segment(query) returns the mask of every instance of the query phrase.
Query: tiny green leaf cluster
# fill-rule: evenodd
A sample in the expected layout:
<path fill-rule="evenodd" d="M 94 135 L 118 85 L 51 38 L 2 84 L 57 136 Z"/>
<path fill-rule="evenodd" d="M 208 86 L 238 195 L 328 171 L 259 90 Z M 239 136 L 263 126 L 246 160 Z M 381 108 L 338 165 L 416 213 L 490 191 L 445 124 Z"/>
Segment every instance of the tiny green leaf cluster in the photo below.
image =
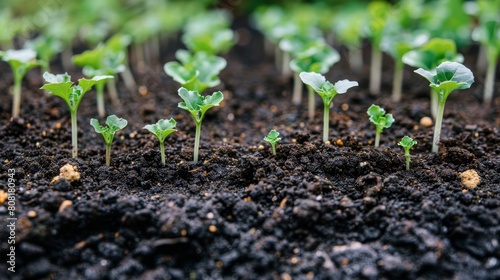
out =
<path fill-rule="evenodd" d="M 276 149 L 275 147 L 277 142 L 278 142 L 282 139 L 278 136 L 280 136 L 280 133 L 275 130 L 271 130 L 268 134 L 268 135 L 263 138 L 263 140 L 271 144 L 272 150 L 273 155 L 276 155 Z"/>
<path fill-rule="evenodd" d="M 375 147 L 378 147 L 380 142 L 380 136 L 384 128 L 388 128 L 394 123 L 394 119 L 392 115 L 392 114 L 387 113 L 386 115 L 385 109 L 384 109 L 377 105 L 372 104 L 368 109 L 367 113 L 369 116 L 369 120 L 376 125 L 376 130 Z"/>
<path fill-rule="evenodd" d="M 178 131 L 175 129 L 176 125 L 176 121 L 172 118 L 168 119 L 170 120 L 163 119 L 159 120 L 156 124 L 148 125 L 144 126 L 144 129 L 146 129 L 156 136 L 158 139 L 160 143 L 160 147 L 162 164 L 165 166 L 166 162 L 165 161 L 165 153 L 164 142 L 167 137 L 172 133 Z"/>
<path fill-rule="evenodd" d="M 114 138 L 116 132 L 126 127 L 128 123 L 127 120 L 120 118 L 114 115 L 111 115 L 106 118 L 105 126 L 100 125 L 99 120 L 92 118 L 89 123 L 94 127 L 94 130 L 98 133 L 102 134 L 106 144 L 106 165 L 110 167 L 110 154 L 111 156 L 110 148 Z"/>
<path fill-rule="evenodd" d="M 406 166 L 406 170 L 410 170 L 410 160 L 411 162 L 410 154 L 410 150 L 413 146 L 417 144 L 417 142 L 408 136 L 405 135 L 398 144 L 398 145 L 402 146 L 405 152 Z"/>

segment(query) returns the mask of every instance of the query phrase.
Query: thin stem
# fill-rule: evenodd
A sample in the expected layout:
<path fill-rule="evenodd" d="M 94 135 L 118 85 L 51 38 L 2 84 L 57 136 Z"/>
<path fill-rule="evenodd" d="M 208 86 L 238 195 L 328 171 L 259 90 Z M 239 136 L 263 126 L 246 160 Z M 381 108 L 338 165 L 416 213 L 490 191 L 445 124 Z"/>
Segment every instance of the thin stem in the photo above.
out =
<path fill-rule="evenodd" d="M 282 75 L 286 77 L 287 77 L 291 74 L 291 70 L 289 65 L 290 61 L 290 53 L 283 51 L 282 62 L 282 66 L 281 71 L 282 69 Z"/>
<path fill-rule="evenodd" d="M 110 166 L 111 150 L 111 144 L 106 144 L 106 166 L 110 167 L 108 166 Z"/>
<path fill-rule="evenodd" d="M 430 104 L 431 114 L 434 119 L 436 119 L 438 110 L 439 102 L 439 95 L 436 89 L 432 88 L 430 90 Z"/>
<path fill-rule="evenodd" d="M 104 83 L 100 81 L 96 83 L 96 98 L 98 113 L 100 117 L 104 117 L 105 115 L 104 96 L 103 92 L 104 90 Z"/>
<path fill-rule="evenodd" d="M 274 57 L 275 63 L 275 68 L 280 72 L 282 71 L 282 67 L 283 53 L 279 47 L 278 44 L 275 44 L 274 47 L 275 53 Z"/>
<path fill-rule="evenodd" d="M 371 59 L 371 63 L 369 87 L 370 93 L 375 94 L 379 94 L 380 92 L 381 83 L 382 61 L 382 53 L 380 49 L 375 46 L 372 47 Z"/>
<path fill-rule="evenodd" d="M 276 153 L 276 148 L 275 147 L 276 143 L 271 143 L 272 151 L 272 153 L 275 157 Z"/>
<path fill-rule="evenodd" d="M 409 150 L 406 150 L 405 148 L 405 153 L 406 165 L 406 169 L 407 171 L 410 170 L 410 155 Z"/>
<path fill-rule="evenodd" d="M 437 113 L 435 126 L 433 139 L 432 146 L 432 151 L 433 153 L 437 153 L 439 148 L 437 144 L 438 144 L 440 138 L 442 122 L 444 113 L 445 103 L 446 100 L 441 100 L 443 101 L 439 102 L 438 111 Z"/>
<path fill-rule="evenodd" d="M 130 90 L 134 90 L 137 86 L 136 82 L 128 64 L 127 64 L 124 72 L 121 73 L 121 75 L 127 88 Z"/>
<path fill-rule="evenodd" d="M 478 56 L 477 54 L 476 68 L 479 73 L 484 73 L 484 72 L 487 67 L 488 60 L 487 55 L 487 47 L 483 44 L 482 43 L 479 47 Z"/>
<path fill-rule="evenodd" d="M 360 72 L 362 70 L 363 64 L 363 58 L 361 49 L 358 47 L 351 45 L 348 49 L 348 56 L 349 64 L 351 69 L 356 72 Z"/>
<path fill-rule="evenodd" d="M 325 144 L 328 140 L 329 132 L 329 112 L 330 104 L 324 103 L 324 109 L 323 128 L 323 142 L 325 142 Z"/>
<path fill-rule="evenodd" d="M 164 142 L 160 142 L 161 159 L 161 160 L 164 167 L 166 163 L 165 156 L 165 151 Z"/>
<path fill-rule="evenodd" d="M 494 80 L 496 69 L 496 58 L 489 60 L 486 74 L 485 85 L 483 95 L 483 104 L 486 106 L 490 106 L 493 98 L 494 84 Z"/>
<path fill-rule="evenodd" d="M 379 147 L 381 132 L 381 131 L 377 129 L 376 131 L 375 142 L 375 147 Z"/>
<path fill-rule="evenodd" d="M 64 69 L 68 72 L 74 68 L 73 66 L 72 59 L 73 53 L 71 47 L 65 47 L 61 54 L 61 58 Z"/>
<path fill-rule="evenodd" d="M 77 129 L 77 110 L 73 111 L 75 112 L 71 112 L 71 116 L 72 134 L 72 157 L 75 158 L 78 156 L 78 147 L 77 138 L 78 134 Z"/>
<path fill-rule="evenodd" d="M 111 98 L 113 105 L 117 106 L 118 105 L 120 104 L 120 100 L 119 99 L 117 90 L 116 85 L 114 79 L 109 79 L 105 82 L 107 82 L 107 86 L 108 92 Z"/>
<path fill-rule="evenodd" d="M 312 122 L 314 118 L 315 110 L 315 93 L 312 87 L 308 86 L 308 117 L 310 122 Z"/>
<path fill-rule="evenodd" d="M 201 120 L 198 122 L 197 120 L 196 125 L 195 143 L 194 146 L 194 163 L 197 163 L 198 161 L 199 146 L 201 135 Z"/>
<path fill-rule="evenodd" d="M 401 97 L 403 81 L 403 65 L 404 65 L 401 60 L 397 61 L 396 59 L 395 66 L 394 74 L 393 78 L 392 99 L 395 102 L 399 102 L 401 101 Z"/>
<path fill-rule="evenodd" d="M 18 117 L 20 112 L 21 95 L 22 81 L 22 77 L 21 79 L 17 78 L 14 79 L 13 96 L 13 102 L 12 113 L 12 117 L 16 118 Z"/>
<path fill-rule="evenodd" d="M 302 82 L 300 78 L 299 73 L 294 73 L 294 83 L 293 90 L 292 103 L 295 105 L 299 105 L 301 104 L 302 94 Z"/>

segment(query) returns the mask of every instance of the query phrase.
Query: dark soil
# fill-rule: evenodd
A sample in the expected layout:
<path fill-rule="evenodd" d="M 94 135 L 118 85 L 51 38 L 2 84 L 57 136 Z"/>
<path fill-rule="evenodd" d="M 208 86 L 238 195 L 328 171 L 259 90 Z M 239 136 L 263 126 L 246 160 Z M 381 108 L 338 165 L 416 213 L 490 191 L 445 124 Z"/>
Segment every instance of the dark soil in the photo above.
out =
<path fill-rule="evenodd" d="M 40 73 L 34 69 L 24 81 L 21 119 L 10 119 L 11 97 L 6 93 L 12 80 L 8 65 L 2 64 L 0 115 L 1 179 L 3 189 L 7 192 L 8 169 L 15 169 L 16 191 L 16 274 L 7 271 L 8 227 L 1 225 L 0 279 L 437 279 L 500 279 L 500 132 L 499 97 L 491 109 L 484 109 L 481 104 L 483 74 L 477 74 L 473 88 L 451 94 L 446 105 L 440 153 L 430 154 L 433 128 L 420 126 L 420 118 L 429 115 L 428 82 L 406 68 L 403 102 L 395 105 L 389 98 L 392 76 L 392 62 L 386 57 L 382 95 L 368 95 L 368 69 L 359 74 L 349 70 L 344 50 L 339 48 L 343 58 L 328 75 L 329 80 L 349 79 L 358 81 L 361 85 L 335 98 L 330 117 L 330 145 L 322 143 L 322 106 L 318 101 L 315 121 L 308 122 L 306 109 L 291 106 L 292 79 L 280 77 L 273 67 L 272 59 L 262 54 L 262 37 L 253 33 L 245 34 L 250 36 L 250 44 L 235 46 L 227 56 L 228 66 L 221 75 L 222 84 L 214 90 L 224 90 L 225 100 L 221 106 L 210 110 L 203 123 L 199 164 L 192 163 L 195 125 L 189 113 L 178 108 L 177 84 L 164 74 L 161 64 L 174 59 L 175 44 L 163 54 L 159 64 L 152 63 L 141 69 L 133 67 L 138 83 L 147 87 L 148 94 L 128 91 L 120 80 L 118 86 L 123 105 L 119 107 L 108 104 L 107 113 L 126 118 L 130 124 L 114 138 L 111 167 L 104 166 L 104 141 L 89 124 L 89 119 L 97 116 L 94 92 L 87 93 L 79 109 L 79 158 L 71 159 L 70 120 L 68 110 L 62 100 L 38 90 L 42 83 Z M 171 116 L 178 121 L 178 131 L 166 140 L 167 166 L 161 166 L 158 141 L 143 126 Z M 366 110 L 372 104 L 378 104 L 394 115 L 396 123 L 382 134 L 381 147 L 373 148 L 374 126 L 368 121 Z M 52 186 L 51 181 L 67 163 L 77 166 L 82 179 L 72 183 L 62 180 Z M 419 142 L 412 151 L 411 171 L 405 171 L 403 149 L 396 144 L 406 134 Z M 476 170 L 482 180 L 478 187 L 470 190 L 462 185 L 460 173 L 470 169 Z M 278 129 L 283 139 L 277 146 L 277 156 L 272 156 L 269 145 L 261 140 L 272 129 Z M 466 49 L 466 65 L 475 72 L 475 49 Z M 3 222 L 8 218 L 6 201 L 0 208 Z M 60 212 L 59 207 L 67 199 L 73 204 Z M 369 61 L 367 45 L 365 60 Z"/>

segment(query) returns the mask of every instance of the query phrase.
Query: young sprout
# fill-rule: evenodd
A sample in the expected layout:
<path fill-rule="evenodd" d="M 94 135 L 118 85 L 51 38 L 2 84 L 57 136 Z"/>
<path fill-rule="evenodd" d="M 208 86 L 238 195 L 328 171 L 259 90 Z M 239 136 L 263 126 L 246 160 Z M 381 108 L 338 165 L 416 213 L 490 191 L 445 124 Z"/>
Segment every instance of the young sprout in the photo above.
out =
<path fill-rule="evenodd" d="M 156 124 L 148 125 L 144 126 L 144 129 L 146 129 L 156 136 L 158 139 L 160 143 L 161 156 L 161 160 L 164 167 L 165 165 L 165 153 L 164 142 L 167 137 L 172 133 L 178 131 L 175 129 L 176 125 L 176 121 L 172 118 L 168 119 L 170 120 L 163 119 L 159 120 Z"/>
<path fill-rule="evenodd" d="M 96 132 L 102 134 L 106 144 L 106 164 L 109 168 L 110 164 L 111 150 L 111 145 L 114 138 L 115 133 L 120 130 L 127 126 L 127 120 L 118 117 L 114 115 L 109 115 L 106 120 L 106 126 L 101 126 L 98 120 L 91 118 L 90 123 L 94 128 Z"/>
<path fill-rule="evenodd" d="M 324 106 L 323 135 L 323 141 L 326 142 L 328 141 L 329 129 L 329 113 L 330 107 L 334 97 L 338 94 L 342 94 L 347 92 L 351 87 L 358 86 L 358 82 L 346 80 L 337 81 L 334 85 L 328 81 L 327 81 L 325 77 L 319 74 L 312 72 L 303 72 L 299 75 L 301 80 L 315 91 L 316 91 L 323 101 Z"/>
<path fill-rule="evenodd" d="M 77 157 L 78 153 L 77 140 L 77 113 L 78 107 L 85 93 L 89 91 L 98 81 L 110 78 L 110 76 L 96 76 L 91 79 L 79 79 L 76 87 L 71 81 L 71 77 L 67 74 L 60 74 L 56 75 L 46 72 L 44 72 L 43 77 L 47 83 L 40 88 L 47 90 L 51 93 L 63 99 L 67 104 L 70 110 L 72 127 L 72 157 Z"/>
<path fill-rule="evenodd" d="M 448 95 L 452 92 L 459 89 L 466 89 L 470 87 L 474 81 L 473 73 L 466 67 L 460 63 L 456 62 L 444 62 L 431 71 L 427 71 L 421 68 L 414 71 L 416 73 L 422 76 L 430 82 L 430 87 L 436 91 L 438 99 L 438 107 L 434 132 L 432 152 L 437 153 L 438 151 L 438 144 L 440 136 L 445 104 Z"/>
<path fill-rule="evenodd" d="M 194 119 L 196 124 L 196 129 L 194 151 L 194 163 L 198 163 L 198 157 L 199 145 L 201 133 L 201 124 L 207 110 L 215 106 L 219 106 L 220 102 L 224 99 L 223 93 L 220 91 L 215 92 L 211 95 L 205 96 L 200 95 L 199 91 L 190 91 L 183 87 L 181 87 L 178 91 L 179 96 L 185 101 L 179 103 L 178 107 L 190 112 Z"/>
<path fill-rule="evenodd" d="M 22 81 L 26 73 L 33 68 L 42 64 L 42 63 L 36 60 L 36 52 L 30 49 L 22 49 L 20 50 L 8 50 L 5 52 L 0 52 L 0 58 L 10 64 L 13 74 L 14 81 L 13 94 L 13 99 L 12 116 L 14 118 L 19 116 L 21 100 L 21 93 Z"/>
<path fill-rule="evenodd" d="M 380 137 L 381 134 L 384 128 L 388 128 L 393 124 L 394 120 L 392 114 L 386 114 L 384 109 L 377 105 L 371 105 L 368 109 L 367 113 L 370 117 L 369 120 L 376 125 L 376 130 L 375 147 L 379 147 Z"/>
<path fill-rule="evenodd" d="M 410 160 L 411 162 L 410 154 L 410 150 L 417 142 L 411 138 L 407 136 L 404 136 L 398 144 L 399 145 L 403 147 L 405 152 L 406 166 L 406 170 L 410 170 Z"/>
<path fill-rule="evenodd" d="M 276 155 L 276 151 L 275 147 L 276 143 L 280 141 L 282 139 L 278 136 L 280 136 L 280 133 L 275 130 L 271 130 L 268 134 L 268 135 L 263 138 L 263 140 L 271 144 L 272 150 L 273 155 Z"/>

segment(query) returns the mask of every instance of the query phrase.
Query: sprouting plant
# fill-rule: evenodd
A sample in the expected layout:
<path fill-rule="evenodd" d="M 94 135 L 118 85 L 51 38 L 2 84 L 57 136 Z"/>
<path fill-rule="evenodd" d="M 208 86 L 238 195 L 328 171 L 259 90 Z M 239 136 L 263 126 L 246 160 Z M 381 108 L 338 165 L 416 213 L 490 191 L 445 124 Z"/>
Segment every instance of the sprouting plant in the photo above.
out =
<path fill-rule="evenodd" d="M 178 104 L 178 108 L 179 107 L 190 112 L 194 119 L 196 124 L 196 129 L 194 151 L 194 163 L 198 163 L 198 157 L 199 145 L 201 133 L 201 124 L 207 110 L 215 106 L 219 106 L 220 102 L 224 99 L 223 93 L 220 91 L 215 92 L 211 95 L 203 96 L 197 91 L 190 91 L 183 87 L 181 87 L 178 91 L 179 96 L 184 100 Z"/>
<path fill-rule="evenodd" d="M 388 128 L 393 124 L 394 120 L 392 114 L 386 114 L 384 109 L 377 105 L 372 104 L 368 109 L 367 113 L 370 117 L 369 118 L 370 121 L 375 124 L 376 128 L 375 148 L 379 146 L 380 139 L 380 136 L 384 128 Z"/>
<path fill-rule="evenodd" d="M 323 141 L 326 142 L 328 141 L 329 129 L 329 113 L 330 107 L 334 97 L 338 94 L 342 94 L 347 92 L 351 87 L 358 86 L 358 83 L 354 81 L 344 80 L 339 81 L 333 84 L 326 80 L 323 75 L 312 72 L 302 72 L 299 76 L 302 81 L 309 86 L 318 93 L 323 101 L 324 106 L 323 135 Z"/>
<path fill-rule="evenodd" d="M 165 72 L 184 87 L 189 90 L 197 91 L 202 94 L 205 89 L 210 87 L 214 87 L 220 84 L 220 80 L 218 77 L 219 73 L 226 67 L 227 63 L 224 58 L 202 52 L 192 54 L 185 50 L 179 50 L 175 53 L 176 57 L 181 63 L 175 61 L 167 62 L 164 66 Z"/>
<path fill-rule="evenodd" d="M 13 98 L 12 117 L 17 117 L 19 116 L 21 100 L 21 93 L 22 81 L 26 73 L 33 68 L 42 64 L 40 63 L 42 62 L 36 61 L 36 52 L 30 49 L 22 49 L 20 50 L 8 50 L 4 52 L 0 52 L 0 58 L 9 63 L 11 67 L 13 74 L 14 81 L 13 94 Z"/>
<path fill-rule="evenodd" d="M 163 166 L 165 166 L 165 153 L 164 142 L 167 137 L 172 133 L 178 131 L 175 129 L 176 125 L 176 121 L 172 118 L 168 119 L 170 120 L 163 119 L 159 120 L 156 124 L 148 125 L 144 126 L 144 129 L 146 129 L 156 136 L 158 139 L 160 143 L 161 159 Z"/>
<path fill-rule="evenodd" d="M 421 68 L 414 71 L 416 73 L 422 76 L 430 82 L 429 86 L 437 92 L 438 102 L 438 107 L 434 132 L 432 152 L 437 153 L 438 151 L 438 144 L 440 136 L 445 104 L 448 95 L 452 92 L 459 89 L 466 89 L 470 87 L 474 81 L 473 73 L 466 67 L 460 63 L 456 62 L 444 62 L 431 71 L 427 71 Z"/>
<path fill-rule="evenodd" d="M 410 170 L 410 160 L 411 162 L 410 154 L 410 150 L 417 142 L 408 136 L 404 136 L 398 144 L 398 145 L 402 146 L 405 152 L 406 166 L 406 170 Z"/>
<path fill-rule="evenodd" d="M 103 79 L 107 79 L 111 76 L 96 76 L 91 79 L 79 79 L 76 87 L 71 81 L 71 77 L 67 74 L 59 74 L 55 75 L 47 72 L 44 72 L 43 77 L 47 83 L 40 88 L 47 90 L 51 93 L 63 99 L 67 104 L 70 110 L 72 127 L 72 157 L 77 157 L 78 153 L 77 140 L 77 109 L 85 93 L 89 91 L 97 82 Z"/>
<path fill-rule="evenodd" d="M 124 128 L 128 123 L 126 119 L 119 118 L 115 115 L 111 115 L 106 118 L 106 126 L 102 126 L 97 119 L 91 118 L 90 123 L 94 128 L 96 132 L 102 134 L 106 144 L 106 165 L 110 167 L 111 149 L 111 145 L 113 141 L 115 133 L 120 130 Z"/>
<path fill-rule="evenodd" d="M 263 138 L 263 140 L 271 144 L 272 151 L 273 155 L 276 155 L 276 149 L 275 147 L 277 142 L 278 142 L 282 139 L 278 136 L 280 136 L 280 133 L 275 130 L 271 130 L 268 134 L 268 135 Z"/>

